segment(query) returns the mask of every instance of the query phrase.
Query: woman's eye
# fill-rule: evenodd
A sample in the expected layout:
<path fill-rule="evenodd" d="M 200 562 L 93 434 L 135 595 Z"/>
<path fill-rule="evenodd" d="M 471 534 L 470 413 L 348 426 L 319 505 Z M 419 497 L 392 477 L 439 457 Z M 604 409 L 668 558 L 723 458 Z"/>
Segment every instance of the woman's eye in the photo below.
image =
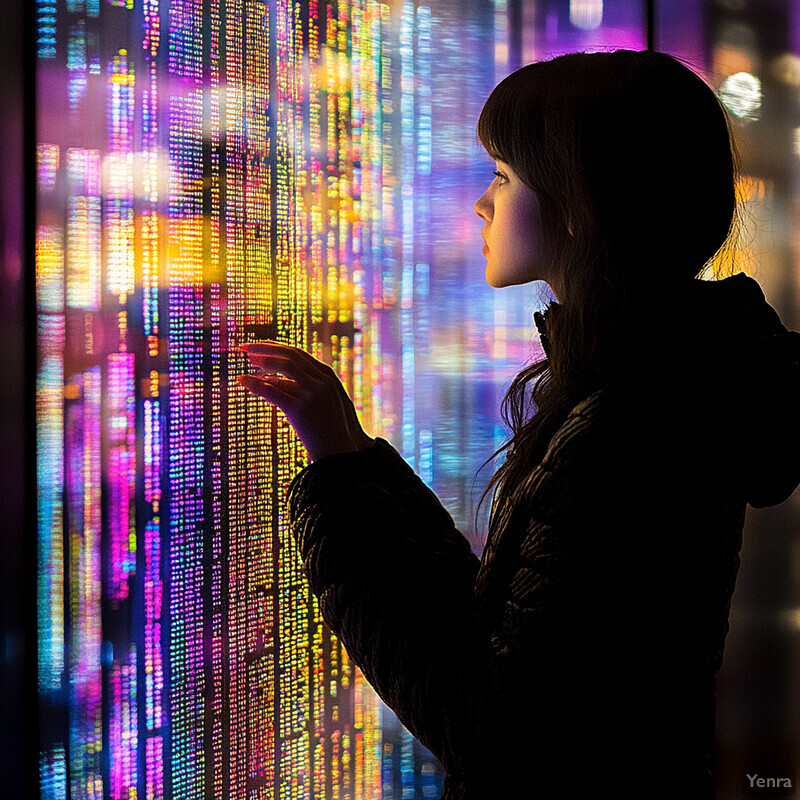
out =
<path fill-rule="evenodd" d="M 506 180 L 506 176 L 501 173 L 502 172 L 497 171 L 493 171 L 492 175 L 493 174 L 499 178 Z"/>

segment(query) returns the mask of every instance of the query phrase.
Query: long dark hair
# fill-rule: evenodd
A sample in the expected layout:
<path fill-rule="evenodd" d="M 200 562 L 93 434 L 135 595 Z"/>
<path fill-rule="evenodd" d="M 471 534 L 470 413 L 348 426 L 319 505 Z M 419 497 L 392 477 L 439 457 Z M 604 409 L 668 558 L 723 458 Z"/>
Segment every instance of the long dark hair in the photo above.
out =
<path fill-rule="evenodd" d="M 476 134 L 490 156 L 506 163 L 536 193 L 540 208 L 544 256 L 561 277 L 561 296 L 537 320 L 548 355 L 523 369 L 514 379 L 503 401 L 502 413 L 512 437 L 489 460 L 506 452 L 506 458 L 487 486 L 481 501 L 496 487 L 490 532 L 498 506 L 541 459 L 551 438 L 571 409 L 592 392 L 624 378 L 652 345 L 651 332 L 663 329 L 669 313 L 668 303 L 733 243 L 739 215 L 735 195 L 738 161 L 729 118 L 710 86 L 677 59 L 659 52 L 621 50 L 601 53 L 575 53 L 525 66 L 504 78 L 492 91 L 480 114 Z"/>

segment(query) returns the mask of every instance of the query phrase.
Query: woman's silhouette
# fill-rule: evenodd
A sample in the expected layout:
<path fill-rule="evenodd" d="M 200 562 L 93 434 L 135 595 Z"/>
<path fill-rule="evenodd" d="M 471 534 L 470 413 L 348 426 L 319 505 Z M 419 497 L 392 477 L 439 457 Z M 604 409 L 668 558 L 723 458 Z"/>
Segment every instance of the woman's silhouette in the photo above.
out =
<path fill-rule="evenodd" d="M 248 389 L 283 408 L 314 461 L 295 478 L 289 493 L 291 520 L 308 578 L 325 618 L 372 685 L 410 731 L 441 760 L 447 771 L 443 799 L 578 798 L 605 791 L 615 798 L 713 798 L 715 690 L 739 559 L 745 507 L 780 503 L 800 481 L 798 333 L 788 333 L 754 281 L 742 274 L 711 282 L 696 277 L 731 245 L 736 219 L 736 165 L 726 114 L 710 88 L 681 62 L 658 52 L 573 54 L 525 66 L 495 86 L 480 115 L 477 135 L 497 166 L 497 176 L 473 208 L 482 220 L 487 279 L 493 287 L 544 279 L 558 299 L 536 318 L 547 356 L 516 376 L 503 406 L 512 434 L 488 491 L 495 489 L 487 543 L 480 562 L 441 504 L 386 440 L 368 437 L 334 372 L 303 351 L 268 341 L 244 346 L 251 360 L 272 375 L 240 377 Z"/>

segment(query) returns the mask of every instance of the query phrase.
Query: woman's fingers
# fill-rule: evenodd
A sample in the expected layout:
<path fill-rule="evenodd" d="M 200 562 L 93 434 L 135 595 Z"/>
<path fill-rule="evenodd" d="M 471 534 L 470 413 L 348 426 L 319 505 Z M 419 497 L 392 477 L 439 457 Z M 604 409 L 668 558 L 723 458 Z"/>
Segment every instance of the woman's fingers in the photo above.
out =
<path fill-rule="evenodd" d="M 292 378 L 305 382 L 327 381 L 338 378 L 332 369 L 308 353 L 298 348 L 268 341 L 245 344 L 242 349 L 248 356 L 252 362 L 265 369 L 279 371 Z"/>
<path fill-rule="evenodd" d="M 282 409 L 290 408 L 299 398 L 300 390 L 295 381 L 283 379 L 272 376 L 263 377 L 251 375 L 239 375 L 236 380 L 254 394 L 276 404 Z"/>
<path fill-rule="evenodd" d="M 244 344 L 240 348 L 249 354 L 263 355 L 276 354 L 282 354 L 288 356 L 294 356 L 315 365 L 322 364 L 310 354 L 298 347 L 284 344 L 270 340 L 261 340 L 260 341 Z"/>
<path fill-rule="evenodd" d="M 301 365 L 294 360 L 282 355 L 270 355 L 248 354 L 251 362 L 260 369 L 270 372 L 279 372 L 291 378 L 295 379 L 315 381 L 320 380 Z"/>
<path fill-rule="evenodd" d="M 257 366 L 270 371 L 278 371 L 290 377 L 300 379 L 304 379 L 312 381 L 317 381 L 321 378 L 313 371 L 296 359 L 284 354 L 269 354 L 247 353 L 251 362 Z"/>
<path fill-rule="evenodd" d="M 282 357 L 290 359 L 299 364 L 304 364 L 311 368 L 323 366 L 321 362 L 305 351 L 297 347 L 267 340 L 263 340 L 257 342 L 249 343 L 242 345 L 241 349 L 250 356 L 263 357 Z"/>

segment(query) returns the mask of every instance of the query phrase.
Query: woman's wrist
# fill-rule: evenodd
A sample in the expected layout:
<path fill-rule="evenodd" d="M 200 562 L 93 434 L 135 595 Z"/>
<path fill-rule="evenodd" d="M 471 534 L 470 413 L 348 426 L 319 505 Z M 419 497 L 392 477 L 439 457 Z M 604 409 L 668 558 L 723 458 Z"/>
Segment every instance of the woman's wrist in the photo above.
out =
<path fill-rule="evenodd" d="M 324 458 L 335 455 L 352 454 L 371 448 L 375 444 L 376 439 L 365 434 L 355 439 L 351 439 L 347 441 L 335 442 L 328 442 L 326 447 L 320 452 L 313 455 L 309 453 L 309 459 L 313 464 Z"/>

